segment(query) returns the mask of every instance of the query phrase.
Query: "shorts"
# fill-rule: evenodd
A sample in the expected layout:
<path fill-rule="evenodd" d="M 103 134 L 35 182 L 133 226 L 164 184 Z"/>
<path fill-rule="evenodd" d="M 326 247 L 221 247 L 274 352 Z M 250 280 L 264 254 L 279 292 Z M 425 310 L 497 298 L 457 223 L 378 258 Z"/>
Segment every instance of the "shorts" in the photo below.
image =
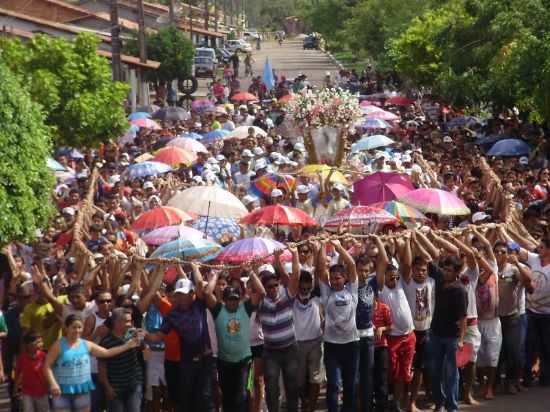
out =
<path fill-rule="evenodd" d="M 413 369 L 423 369 L 427 367 L 426 362 L 430 357 L 429 355 L 430 337 L 430 329 L 422 331 L 414 331 L 415 337 L 416 338 L 415 351 L 413 362 Z"/>
<path fill-rule="evenodd" d="M 478 325 L 481 337 L 480 347 L 478 352 L 477 365 L 479 367 L 497 367 L 499 359 L 502 342 L 502 332 L 500 320 L 497 316 L 497 318 L 488 320 L 480 320 Z"/>
<path fill-rule="evenodd" d="M 464 338 L 464 342 L 471 344 L 473 348 L 472 355 L 470 362 L 477 362 L 477 357 L 481 342 L 481 335 L 479 331 L 478 324 L 467 325 L 466 333 Z"/>
<path fill-rule="evenodd" d="M 300 341 L 297 343 L 298 353 L 298 387 L 300 388 L 304 387 L 306 383 L 317 384 L 321 384 L 323 380 L 322 359 L 323 354 L 322 347 L 322 338 L 306 341 Z"/>
<path fill-rule="evenodd" d="M 153 395 L 152 390 L 152 386 L 166 386 L 166 381 L 164 363 L 165 354 L 164 351 L 151 351 L 150 357 L 146 363 L 146 376 L 145 399 L 152 400 Z"/>
<path fill-rule="evenodd" d="M 90 393 L 83 393 L 81 394 L 61 394 L 60 396 L 54 397 L 52 403 L 53 409 L 59 409 L 72 411 L 76 410 L 80 410 L 90 408 L 91 402 Z"/>
<path fill-rule="evenodd" d="M 164 365 L 165 377 L 167 390 L 169 399 L 174 403 L 177 403 L 180 395 L 179 390 L 179 361 L 173 361 L 165 360 Z"/>
<path fill-rule="evenodd" d="M 401 380 L 408 384 L 412 379 L 412 364 L 415 352 L 416 339 L 415 335 L 412 331 L 410 334 L 399 336 L 388 336 L 388 349 L 390 358 L 391 372 L 391 377 L 393 382 Z"/>
<path fill-rule="evenodd" d="M 251 346 L 251 350 L 252 356 L 253 359 L 258 358 L 262 358 L 263 352 L 263 345 L 257 345 L 255 346 Z"/>
<path fill-rule="evenodd" d="M 23 412 L 49 412 L 49 399 L 47 394 L 41 397 L 36 397 L 28 395 L 22 394 L 22 400 Z"/>

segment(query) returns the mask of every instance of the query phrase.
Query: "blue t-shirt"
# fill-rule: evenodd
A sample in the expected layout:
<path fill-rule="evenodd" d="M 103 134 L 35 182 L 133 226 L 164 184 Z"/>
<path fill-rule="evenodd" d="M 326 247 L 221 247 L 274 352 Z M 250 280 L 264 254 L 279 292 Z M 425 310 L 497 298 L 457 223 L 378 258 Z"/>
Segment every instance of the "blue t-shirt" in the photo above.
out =
<path fill-rule="evenodd" d="M 373 326 L 374 300 L 378 295 L 379 290 L 376 276 L 371 276 L 364 284 L 359 286 L 358 291 L 358 303 L 356 311 L 356 325 L 358 330 L 363 330 L 372 328 Z"/>

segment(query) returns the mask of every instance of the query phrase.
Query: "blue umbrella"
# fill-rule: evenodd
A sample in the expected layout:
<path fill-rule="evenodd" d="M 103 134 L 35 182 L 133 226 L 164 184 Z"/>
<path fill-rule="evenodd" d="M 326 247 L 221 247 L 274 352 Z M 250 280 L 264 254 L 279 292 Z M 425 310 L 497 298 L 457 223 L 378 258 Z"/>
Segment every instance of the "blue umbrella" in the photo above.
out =
<path fill-rule="evenodd" d="M 478 139 L 474 142 L 477 146 L 478 145 L 492 144 L 502 139 L 506 138 L 506 136 L 495 134 L 496 135 L 491 135 Z"/>
<path fill-rule="evenodd" d="M 525 155 L 530 153 L 531 149 L 529 145 L 525 141 L 518 139 L 505 139 L 499 141 L 495 143 L 487 153 L 487 155 L 492 156 L 520 156 Z"/>
<path fill-rule="evenodd" d="M 149 258 L 181 258 L 191 260 L 207 261 L 216 257 L 222 249 L 221 246 L 209 240 L 208 239 L 197 239 L 178 239 L 164 244 L 157 248 Z"/>
<path fill-rule="evenodd" d="M 364 129 L 388 129 L 392 127 L 385 121 L 381 119 L 374 118 L 370 118 L 363 122 L 361 125 Z"/>
<path fill-rule="evenodd" d="M 376 148 L 388 146 L 395 143 L 393 140 L 386 136 L 382 135 L 375 135 L 371 136 L 365 137 L 362 138 L 351 146 L 351 151 L 354 152 L 367 150 L 371 150 Z"/>
<path fill-rule="evenodd" d="M 47 158 L 47 167 L 54 171 L 57 171 L 64 172 L 68 170 L 61 164 L 57 161 L 52 158 Z"/>
<path fill-rule="evenodd" d="M 189 138 L 196 140 L 202 140 L 203 138 L 204 137 L 200 134 L 193 132 L 187 132 L 182 135 L 182 137 Z"/>
<path fill-rule="evenodd" d="M 218 129 L 209 132 L 204 135 L 204 137 L 203 141 L 210 141 L 222 139 L 222 138 L 230 133 L 229 131 L 222 129 Z"/>
<path fill-rule="evenodd" d="M 134 112 L 129 115 L 128 118 L 130 121 L 138 119 L 147 118 L 151 118 L 151 114 L 150 114 L 146 112 Z"/>
<path fill-rule="evenodd" d="M 169 172 L 173 170 L 169 165 L 160 162 L 152 161 L 146 161 L 134 164 L 129 166 L 127 170 L 126 169 L 126 174 L 130 179 L 139 178 L 150 176 L 156 176 L 156 175 Z"/>
<path fill-rule="evenodd" d="M 222 238 L 223 235 L 231 235 L 239 238 L 241 233 L 240 227 L 234 219 L 201 216 L 192 223 L 190 226 L 202 232 L 206 232 L 206 235 L 218 241 Z"/>
<path fill-rule="evenodd" d="M 273 71 L 269 58 L 266 57 L 266 60 L 264 65 L 263 74 L 263 81 L 266 87 L 269 91 L 273 89 L 275 85 L 275 80 L 273 75 Z"/>

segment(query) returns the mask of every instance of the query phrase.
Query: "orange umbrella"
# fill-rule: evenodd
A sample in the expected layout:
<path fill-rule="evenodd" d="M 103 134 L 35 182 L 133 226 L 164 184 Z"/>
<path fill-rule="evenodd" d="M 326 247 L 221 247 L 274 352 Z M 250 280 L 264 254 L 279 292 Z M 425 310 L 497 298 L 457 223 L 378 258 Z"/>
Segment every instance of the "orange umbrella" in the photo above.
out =
<path fill-rule="evenodd" d="M 292 94 L 287 94 L 278 99 L 278 102 L 284 104 L 288 103 L 288 102 L 294 98 L 294 95 Z"/>
<path fill-rule="evenodd" d="M 181 164 L 189 165 L 195 161 L 197 157 L 195 153 L 173 146 L 168 146 L 170 147 L 165 147 L 157 151 L 153 160 L 167 164 L 173 167 L 177 167 Z"/>
<path fill-rule="evenodd" d="M 158 228 L 167 226 L 178 225 L 183 222 L 195 219 L 197 216 L 193 213 L 188 213 L 174 207 L 162 206 L 143 213 L 136 219 L 132 225 L 132 230 L 139 231 L 152 230 Z"/>
<path fill-rule="evenodd" d="M 254 211 L 241 219 L 241 224 L 272 225 L 303 226 L 313 226 L 317 225 L 317 222 L 305 212 L 297 208 L 279 205 L 274 205 L 261 208 Z"/>
<path fill-rule="evenodd" d="M 231 100 L 237 102 L 247 102 L 258 101 L 258 98 L 254 95 L 250 93 L 246 92 L 240 92 L 231 97 Z"/>

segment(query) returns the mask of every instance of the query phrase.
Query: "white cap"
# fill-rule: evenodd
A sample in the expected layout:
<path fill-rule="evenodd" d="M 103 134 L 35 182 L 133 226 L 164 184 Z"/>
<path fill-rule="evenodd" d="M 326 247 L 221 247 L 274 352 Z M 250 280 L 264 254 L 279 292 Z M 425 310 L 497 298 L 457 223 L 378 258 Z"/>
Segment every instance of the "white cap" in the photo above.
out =
<path fill-rule="evenodd" d="M 198 176 L 195 176 L 191 179 L 197 183 L 203 183 L 203 181 L 202 177 L 197 175 Z"/>
<path fill-rule="evenodd" d="M 380 152 L 380 151 L 376 153 L 374 157 L 375 160 L 382 159 L 380 158 L 385 158 L 384 152 Z"/>
<path fill-rule="evenodd" d="M 148 181 L 144 183 L 143 188 L 144 189 L 151 189 L 155 190 L 155 187 L 153 183 L 149 181 Z"/>
<path fill-rule="evenodd" d="M 249 195 L 245 195 L 242 199 L 242 203 L 245 205 L 256 202 L 258 200 L 255 196 Z"/>
<path fill-rule="evenodd" d="M 179 279 L 176 281 L 174 293 L 178 293 L 187 294 L 191 292 L 195 289 L 193 284 L 189 279 L 185 278 L 181 279 Z"/>
<path fill-rule="evenodd" d="M 272 199 L 274 197 L 278 197 L 283 196 L 283 192 L 279 189 L 274 189 L 271 191 L 271 195 Z"/>
<path fill-rule="evenodd" d="M 401 161 L 404 163 L 413 161 L 412 160 L 412 159 L 410 155 L 406 154 L 402 156 Z"/>
<path fill-rule="evenodd" d="M 275 270 L 273 266 L 270 264 L 264 264 L 258 268 L 258 273 L 265 271 L 272 272 L 270 273 L 275 274 Z"/>
<path fill-rule="evenodd" d="M 420 174 L 421 172 L 422 174 L 422 168 L 417 164 L 413 164 L 411 168 L 412 170 L 413 171 Z"/>
<path fill-rule="evenodd" d="M 254 157 L 252 152 L 248 149 L 247 149 L 243 150 L 243 151 L 241 155 L 241 157 L 247 157 L 251 158 Z"/>
<path fill-rule="evenodd" d="M 239 106 L 239 110 L 243 109 L 247 110 L 249 108 L 245 105 L 243 104 Z"/>
<path fill-rule="evenodd" d="M 75 209 L 71 207 L 66 207 L 62 209 L 62 213 L 65 214 L 72 216 L 74 216 L 76 213 Z"/>
<path fill-rule="evenodd" d="M 254 166 L 254 170 L 257 171 L 259 170 L 267 167 L 267 161 L 264 159 L 259 159 L 255 164 Z"/>
<path fill-rule="evenodd" d="M 529 161 L 528 157 L 524 156 L 523 156 L 519 158 L 519 164 L 523 165 L 525 165 L 523 166 L 528 165 Z"/>
<path fill-rule="evenodd" d="M 216 158 L 212 157 L 211 157 L 207 159 L 207 163 L 211 164 L 215 165 L 213 164 L 218 164 L 218 160 Z"/>
<path fill-rule="evenodd" d="M 261 147 L 255 147 L 253 150 L 254 155 L 259 156 L 265 155 L 263 154 L 265 153 L 264 151 Z"/>
<path fill-rule="evenodd" d="M 221 162 L 221 161 L 226 159 L 226 157 L 224 155 L 220 154 L 216 156 L 216 160 L 219 162 Z"/>
<path fill-rule="evenodd" d="M 300 142 L 296 143 L 293 147 L 295 151 L 306 152 L 304 144 Z"/>
<path fill-rule="evenodd" d="M 130 288 L 130 284 L 126 284 L 122 285 L 118 288 L 117 293 L 118 296 L 123 296 L 127 295 L 128 292 Z"/>
<path fill-rule="evenodd" d="M 278 159 L 278 158 L 282 157 L 281 153 L 277 152 L 271 152 L 270 154 L 270 158 L 274 160 Z"/>
<path fill-rule="evenodd" d="M 491 217 L 491 216 L 487 214 L 484 212 L 477 212 L 472 215 L 472 222 L 475 223 L 480 222 Z"/>
<path fill-rule="evenodd" d="M 332 188 L 333 189 L 339 190 L 341 192 L 345 190 L 345 188 L 342 184 L 338 183 L 337 183 L 333 185 Z"/>
<path fill-rule="evenodd" d="M 453 141 L 453 139 L 449 136 L 448 135 L 443 137 L 443 142 L 446 143 L 452 143 Z"/>
<path fill-rule="evenodd" d="M 306 194 L 310 192 L 310 188 L 308 186 L 304 185 L 298 185 L 296 189 L 296 192 L 300 194 Z"/>
<path fill-rule="evenodd" d="M 121 176 L 119 175 L 111 175 L 109 179 L 109 183 L 114 185 L 114 184 L 122 182 L 121 181 Z"/>

